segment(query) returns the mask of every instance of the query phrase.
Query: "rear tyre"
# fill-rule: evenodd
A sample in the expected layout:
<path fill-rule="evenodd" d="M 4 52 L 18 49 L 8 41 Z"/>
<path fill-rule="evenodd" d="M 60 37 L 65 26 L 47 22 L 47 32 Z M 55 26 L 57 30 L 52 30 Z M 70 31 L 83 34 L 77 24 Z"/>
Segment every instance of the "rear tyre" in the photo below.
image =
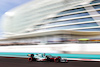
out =
<path fill-rule="evenodd" d="M 47 55 L 46 57 L 46 60 L 49 61 L 50 61 L 50 59 Z"/>
<path fill-rule="evenodd" d="M 27 59 L 29 60 L 27 61 L 32 62 L 33 60 L 33 58 L 31 57 Z"/>

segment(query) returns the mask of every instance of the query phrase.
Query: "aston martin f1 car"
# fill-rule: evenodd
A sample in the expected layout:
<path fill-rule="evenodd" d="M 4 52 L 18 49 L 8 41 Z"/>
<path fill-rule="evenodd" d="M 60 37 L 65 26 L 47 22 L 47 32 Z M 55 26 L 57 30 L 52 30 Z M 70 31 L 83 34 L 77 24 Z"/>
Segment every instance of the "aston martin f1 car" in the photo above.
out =
<path fill-rule="evenodd" d="M 34 54 L 36 55 L 32 54 L 28 54 L 29 58 L 28 57 L 28 61 L 32 62 L 33 61 L 44 61 L 57 62 L 55 63 L 62 62 L 66 62 L 67 64 L 68 60 L 66 59 L 64 59 L 59 56 L 55 57 L 57 56 L 45 55 L 45 53 L 43 54 Z"/>

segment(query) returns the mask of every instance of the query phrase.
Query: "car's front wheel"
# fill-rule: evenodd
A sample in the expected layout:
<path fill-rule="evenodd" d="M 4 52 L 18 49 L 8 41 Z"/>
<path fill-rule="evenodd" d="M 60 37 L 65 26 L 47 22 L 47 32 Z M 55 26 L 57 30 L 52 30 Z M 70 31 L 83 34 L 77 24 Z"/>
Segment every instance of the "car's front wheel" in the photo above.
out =
<path fill-rule="evenodd" d="M 58 63 L 61 62 L 61 58 L 56 58 L 55 57 L 54 62 Z"/>

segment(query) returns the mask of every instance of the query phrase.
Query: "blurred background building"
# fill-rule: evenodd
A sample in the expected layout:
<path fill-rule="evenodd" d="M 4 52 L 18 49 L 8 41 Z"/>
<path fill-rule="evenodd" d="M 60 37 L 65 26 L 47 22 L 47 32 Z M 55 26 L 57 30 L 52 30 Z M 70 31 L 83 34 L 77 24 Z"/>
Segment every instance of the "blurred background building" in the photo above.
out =
<path fill-rule="evenodd" d="M 5 13 L 2 17 L 4 28 L 5 33 L 4 33 L 6 38 L 0 40 L 1 45 L 18 45 L 39 44 L 55 44 L 62 43 L 60 44 L 67 43 L 100 43 L 100 0 L 64 0 L 35 0 L 30 2 L 29 2 L 23 5 L 17 7 Z"/>

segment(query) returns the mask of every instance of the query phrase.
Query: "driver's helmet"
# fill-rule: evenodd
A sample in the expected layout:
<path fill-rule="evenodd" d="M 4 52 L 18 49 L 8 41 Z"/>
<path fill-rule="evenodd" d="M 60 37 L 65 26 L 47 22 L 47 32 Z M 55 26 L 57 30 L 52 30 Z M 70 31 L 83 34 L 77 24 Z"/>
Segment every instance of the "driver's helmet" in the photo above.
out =
<path fill-rule="evenodd" d="M 42 54 L 38 54 L 38 56 L 42 57 L 43 55 Z"/>
<path fill-rule="evenodd" d="M 43 56 L 45 56 L 45 53 L 43 53 Z"/>

